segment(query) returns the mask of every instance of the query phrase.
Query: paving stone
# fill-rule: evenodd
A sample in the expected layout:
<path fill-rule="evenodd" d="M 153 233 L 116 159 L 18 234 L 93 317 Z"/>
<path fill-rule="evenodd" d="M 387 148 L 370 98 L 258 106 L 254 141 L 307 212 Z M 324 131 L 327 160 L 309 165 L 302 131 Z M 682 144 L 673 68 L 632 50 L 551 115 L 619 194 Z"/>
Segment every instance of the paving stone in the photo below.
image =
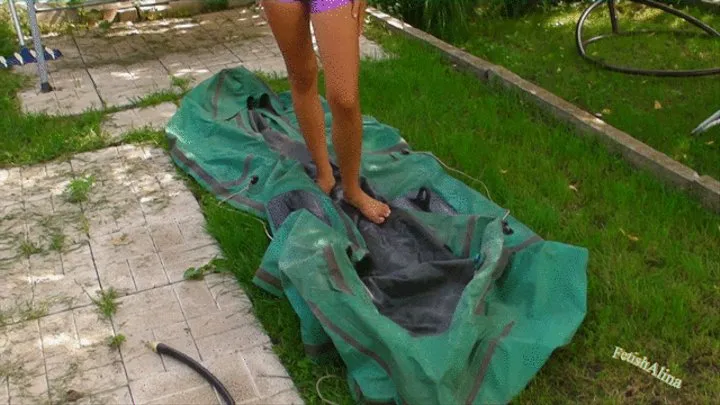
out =
<path fill-rule="evenodd" d="M 293 389 L 294 385 L 291 379 L 275 353 L 267 346 L 263 345 L 242 351 L 242 356 L 251 372 L 259 393 L 263 398 L 273 396 L 286 390 Z"/>
<path fill-rule="evenodd" d="M 100 393 L 85 393 L 81 398 L 74 402 L 75 405 L 125 405 L 133 403 L 131 394 L 128 386 L 124 386 L 117 389 Z"/>
<path fill-rule="evenodd" d="M 210 291 L 205 283 L 201 280 L 198 281 L 186 282 L 173 285 L 173 288 L 178 298 L 186 320 L 190 320 L 203 315 L 217 311 L 218 307 Z"/>
<path fill-rule="evenodd" d="M 168 372 L 155 373 L 141 379 L 135 380 L 130 382 L 129 386 L 136 404 L 146 404 L 180 392 L 186 392 L 203 387 L 210 387 L 208 383 L 200 376 L 193 371 L 180 374 Z"/>
<path fill-rule="evenodd" d="M 254 322 L 232 330 L 196 339 L 197 346 L 203 359 L 209 359 L 215 357 L 223 357 L 237 353 L 256 346 L 270 343 L 270 340 L 262 329 L 259 323 Z"/>
<path fill-rule="evenodd" d="M 225 386 L 228 390 L 231 396 L 239 403 L 255 399 L 259 397 L 253 378 L 241 355 L 236 354 L 221 358 L 211 358 L 204 361 L 203 365 L 211 371 Z"/>
<path fill-rule="evenodd" d="M 196 218 L 192 218 L 189 220 L 181 220 L 177 225 L 182 239 L 182 243 L 188 246 L 196 247 L 199 246 L 206 246 L 210 244 L 216 243 L 216 240 L 209 234 L 205 228 L 205 223 L 204 219 Z"/>
<path fill-rule="evenodd" d="M 60 253 L 55 251 L 48 251 L 38 255 L 33 255 L 28 258 L 30 266 L 29 277 L 30 277 L 29 282 L 34 282 L 39 283 L 55 279 L 54 275 L 60 277 L 64 276 L 63 267 Z"/>
<path fill-rule="evenodd" d="M 44 375 L 45 371 L 44 358 L 42 355 L 42 344 L 37 320 L 32 320 L 6 326 L 0 328 L 0 358 L 7 363 L 6 367 L 18 368 L 20 374 L 31 376 Z"/>
<path fill-rule="evenodd" d="M 255 321 L 254 314 L 249 310 L 234 310 L 229 310 L 215 311 L 186 320 L 189 326 L 195 339 L 200 339 L 229 332 L 233 330 L 248 326 L 254 325 Z"/>
<path fill-rule="evenodd" d="M 190 405 L 209 405 L 220 404 L 213 389 L 208 385 L 194 388 L 184 391 L 174 393 L 167 396 L 161 397 L 147 403 L 150 405 L 185 404 Z M 234 397 L 234 398 L 237 402 L 238 398 Z"/>
<path fill-rule="evenodd" d="M 183 321 L 185 321 L 178 301 L 171 286 L 166 286 L 145 291 L 124 297 L 118 300 L 120 304 L 116 313 L 113 318 L 116 327 L 120 330 L 129 325 L 143 324 L 148 326 L 158 327 Z"/>
<path fill-rule="evenodd" d="M 221 253 L 215 244 L 206 246 L 187 249 L 184 245 L 164 252 L 160 252 L 160 256 L 164 266 L 165 270 L 170 282 L 175 282 L 183 280 L 183 275 L 188 268 L 193 267 L 197 268 L 205 265 L 215 258 L 221 257 Z"/>
<path fill-rule="evenodd" d="M 187 191 L 172 194 L 162 198 L 145 198 L 141 197 L 140 201 L 147 223 L 151 225 L 167 223 L 173 221 L 185 220 L 186 221 L 198 220 L 204 218 L 199 204 L 193 195 Z"/>
<path fill-rule="evenodd" d="M 87 70 L 96 84 L 98 93 L 107 106 L 120 107 L 131 105 L 139 99 L 158 91 L 170 89 L 171 85 L 168 72 L 158 59 L 125 66 L 112 64 Z"/>
<path fill-rule="evenodd" d="M 304 403 L 298 392 L 294 389 L 282 392 L 271 397 L 265 398 L 260 399 L 248 402 L 247 405 L 303 405 Z"/>
<path fill-rule="evenodd" d="M 137 227 L 128 229 L 122 229 L 116 232 L 92 238 L 90 242 L 95 260 L 103 263 L 109 261 L 114 257 L 133 257 L 154 252 L 153 243 L 148 231 L 145 227 Z"/>
<path fill-rule="evenodd" d="M 36 354 L 24 362 L 39 377 L 30 382 L 30 393 L 48 400 L 48 391 L 56 401 L 71 388 L 83 394 L 76 403 L 217 403 L 217 397 L 208 384 L 187 367 L 151 351 L 145 343 L 160 340 L 203 362 L 227 383 L 237 400 L 255 404 L 302 403 L 278 360 L 264 348 L 271 343 L 253 313 L 252 304 L 233 277 L 226 274 L 207 274 L 204 280 L 183 281 L 183 273 L 190 267 L 200 267 L 221 254 L 216 241 L 204 230 L 205 220 L 198 202 L 178 176 L 173 162 L 162 149 L 124 145 L 73 156 L 69 162 L 55 162 L 23 168 L 0 169 L 0 230 L 19 238 L 0 238 L 0 304 L 5 308 L 47 309 L 48 315 L 15 329 L 0 328 L 0 348 L 5 358 Z M 159 90 L 172 88 L 169 75 L 191 78 L 193 86 L 221 70 L 241 65 L 283 77 L 287 75 L 283 59 L 268 27 L 257 13 L 244 10 L 201 16 L 199 25 L 186 20 L 144 23 L 112 29 L 104 39 L 86 35 L 48 40 L 48 44 L 63 48 L 66 57 L 50 64 L 50 81 L 57 90 L 43 95 L 36 86 L 18 94 L 24 110 L 53 114 L 75 114 L 90 108 L 125 105 Z M 161 130 L 177 109 L 173 103 L 119 112 L 106 125 L 104 130 L 114 137 L 130 129 L 151 125 Z M 51 243 L 49 229 L 59 229 L 68 238 L 65 252 L 19 257 L 19 241 L 27 238 L 46 247 Z M 99 318 L 88 294 L 95 295 L 101 286 L 120 291 L 119 306 L 110 323 Z M 64 199 L 63 192 L 72 179 L 94 174 L 96 180 L 87 202 L 72 204 Z M 0 383 L 0 401 L 19 394 L 17 386 Z M 117 333 L 127 336 L 119 350 L 110 349 L 106 340 Z M 383 51 L 361 38 L 362 55 Z M 118 63 L 131 55 L 141 61 L 127 65 Z M 32 65 L 15 69 L 34 76 Z M 83 63 L 98 63 L 90 68 Z M 11 341 L 11 351 L 4 348 Z"/>
<path fill-rule="evenodd" d="M 48 403 L 49 397 L 48 383 L 44 374 L 31 377 L 23 377 L 19 379 L 15 379 L 11 377 L 8 378 L 10 404 Z"/>
<path fill-rule="evenodd" d="M 157 250 L 160 252 L 169 250 L 173 248 L 176 248 L 184 243 L 183 233 L 181 234 L 179 226 L 174 221 L 166 224 L 155 224 L 149 225 L 150 234 Z"/>
<path fill-rule="evenodd" d="M 52 314 L 58 312 L 91 304 L 92 300 L 88 296 L 86 292 L 93 292 L 99 290 L 100 286 L 96 277 L 91 278 L 77 277 L 62 277 L 33 285 L 33 290 L 36 297 L 42 297 L 36 299 L 38 307 L 46 307 L 48 313 Z"/>
<path fill-rule="evenodd" d="M 9 405 L 9 395 L 7 382 L 5 378 L 0 378 L 0 405 Z"/>
<path fill-rule="evenodd" d="M 134 281 L 136 290 L 140 291 L 166 285 L 170 282 L 169 281 L 159 256 L 155 253 L 151 253 L 144 255 L 133 257 L 128 259 L 128 265 L 129 271 Z"/>
<path fill-rule="evenodd" d="M 48 379 L 51 387 L 51 397 L 56 401 L 63 397 L 68 390 L 72 390 L 81 393 L 88 392 L 90 393 L 108 391 L 120 388 L 128 384 L 124 369 L 122 362 L 116 362 L 109 365 L 88 370 L 79 371 L 74 368 L 72 364 L 68 365 L 64 371 L 56 375 L 48 375 Z"/>
<path fill-rule="evenodd" d="M 102 105 L 88 72 L 84 69 L 68 69 L 49 73 L 49 79 L 54 91 L 47 93 L 40 93 L 39 88 L 21 91 L 18 95 L 25 112 L 46 113 L 53 115 L 74 115 L 89 109 L 100 109 Z"/>
<path fill-rule="evenodd" d="M 113 208 L 107 208 L 105 209 L 83 213 L 86 219 L 90 237 L 92 239 L 96 239 L 106 235 L 112 234 L 119 231 L 120 228 L 116 222 Z"/>
<path fill-rule="evenodd" d="M 226 310 L 241 313 L 247 311 L 249 314 L 252 310 L 252 303 L 244 291 L 240 287 L 236 279 L 227 273 L 211 273 L 205 275 L 205 281 L 218 306 L 219 310 L 224 311 Z"/>

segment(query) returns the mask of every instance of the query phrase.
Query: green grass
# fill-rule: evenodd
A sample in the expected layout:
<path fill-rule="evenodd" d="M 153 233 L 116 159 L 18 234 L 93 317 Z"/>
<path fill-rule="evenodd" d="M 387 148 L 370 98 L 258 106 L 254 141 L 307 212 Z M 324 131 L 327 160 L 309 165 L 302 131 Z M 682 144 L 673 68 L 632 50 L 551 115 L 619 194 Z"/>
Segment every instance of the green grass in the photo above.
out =
<path fill-rule="evenodd" d="M 95 181 L 94 176 L 87 176 L 89 177 L 79 178 L 73 179 L 67 186 L 65 190 L 65 197 L 68 202 L 75 203 L 83 202 L 87 201 L 91 189 Z"/>
<path fill-rule="evenodd" d="M 31 256 L 35 254 L 41 253 L 43 251 L 42 247 L 41 247 L 37 245 L 33 242 L 29 240 L 25 240 L 21 242 L 20 246 L 20 250 L 23 255 L 24 256 L 29 258 Z"/>
<path fill-rule="evenodd" d="M 719 390 L 720 320 L 717 309 L 720 305 L 720 217 L 705 210 L 687 195 L 665 186 L 648 174 L 634 170 L 622 159 L 609 153 L 597 142 L 576 136 L 571 129 L 514 96 L 487 87 L 471 76 L 453 71 L 436 53 L 370 27 L 367 31 L 401 59 L 362 64 L 361 91 L 363 112 L 399 129 L 415 150 L 429 150 L 447 163 L 483 180 L 490 190 L 492 198 L 544 238 L 582 246 L 590 249 L 588 305 L 588 316 L 570 345 L 556 352 L 514 403 L 522 404 L 591 403 L 710 403 Z M 314 384 L 327 374 L 341 377 L 324 380 L 320 389 L 326 399 L 343 404 L 351 403 L 342 363 L 315 366 L 305 358 L 297 317 L 287 301 L 273 297 L 250 284 L 268 244 L 262 225 L 254 218 L 225 205 L 190 180 L 191 188 L 199 199 L 207 219 L 208 231 L 219 240 L 225 259 L 224 267 L 232 271 L 246 288 L 257 315 L 307 403 L 322 404 Z M 25 137 L 25 147 L 6 149 L 6 162 L 37 162 L 87 148 L 82 130 L 94 121 L 86 117 L 67 122 L 63 143 L 46 142 L 53 134 Z M 677 391 L 628 364 L 611 358 L 615 346 L 638 352 L 671 369 L 673 375 L 683 380 L 683 388 Z M 158 132 L 138 131 L 128 139 L 168 147 Z M 278 91 L 287 90 L 286 80 L 272 80 L 271 85 Z M 111 315 L 114 301 L 111 297 L 100 311 Z M 6 104 L 16 106 L 14 99 Z"/>
<path fill-rule="evenodd" d="M 104 145 L 104 141 L 100 134 L 101 112 L 88 113 L 78 117 L 51 117 L 43 115 L 23 115 L 15 94 L 25 85 L 26 79 L 5 70 L 0 70 L 0 132 L 3 136 L 0 152 L 0 167 L 15 166 L 44 161 L 54 158 L 66 156 L 76 152 L 94 150 Z"/>
<path fill-rule="evenodd" d="M 54 231 L 50 237 L 50 244 L 49 249 L 54 251 L 61 252 L 64 248 L 66 243 L 67 237 L 60 231 Z"/>
<path fill-rule="evenodd" d="M 663 78 L 627 75 L 604 70 L 582 59 L 577 52 L 574 38 L 575 26 L 581 12 L 587 6 L 587 2 L 576 5 L 556 7 L 547 12 L 538 11 L 517 19 L 481 16 L 473 23 L 469 40 L 454 43 L 482 58 L 505 67 L 591 113 L 600 113 L 605 121 L 699 172 L 720 179 L 720 126 L 698 137 L 689 136 L 691 131 L 720 107 L 720 76 L 685 78 Z M 614 64 L 651 69 L 694 69 L 720 66 L 720 40 L 705 35 L 678 18 L 644 7 L 633 7 L 627 2 L 621 2 L 619 18 L 621 30 L 655 30 L 682 29 L 694 35 L 676 35 L 668 33 L 630 37 L 615 37 L 587 46 L 588 54 Z M 607 8 L 601 6 L 588 21 L 584 38 L 611 32 Z M 720 15 L 690 7 L 689 13 L 720 29 Z"/>
<path fill-rule="evenodd" d="M 126 340 L 126 336 L 122 334 L 118 334 L 108 338 L 108 344 L 111 348 L 118 349 Z"/>
<path fill-rule="evenodd" d="M 91 298 L 93 302 L 96 306 L 99 312 L 105 319 L 109 319 L 117 310 L 119 303 L 116 301 L 118 297 L 117 291 L 111 287 L 110 288 L 104 289 L 99 292 L 97 298 Z"/>
<path fill-rule="evenodd" d="M 382 34 L 382 44 L 402 56 L 401 60 L 362 64 L 362 111 L 400 129 L 416 150 L 430 150 L 446 162 L 484 180 L 494 200 L 547 239 L 584 246 L 590 250 L 588 316 L 571 344 L 556 352 L 514 404 L 575 403 L 618 403 L 629 400 L 641 403 L 709 403 L 720 385 L 716 378 L 720 351 L 718 323 L 720 263 L 720 219 L 681 193 L 668 188 L 648 174 L 634 170 L 618 156 L 612 156 L 599 143 L 575 136 L 572 130 L 518 99 L 490 89 L 471 76 L 459 74 L 442 64 L 438 55 L 397 38 Z M 260 319 L 275 343 L 275 348 L 308 403 L 322 404 L 314 388 L 318 379 L 330 373 L 344 378 L 343 366 L 312 366 L 304 357 L 297 318 L 287 302 L 273 298 L 249 284 L 268 245 L 261 225 L 246 215 L 218 204 L 212 195 L 194 186 L 208 220 L 208 230 L 218 239 L 235 274 L 248 291 Z M 679 392 L 626 363 L 611 358 L 615 345 L 641 353 L 673 370 L 673 375 L 684 380 Z M 343 379 L 324 380 L 322 396 L 339 403 L 352 403 Z M 278 91 L 288 90 L 285 80 L 269 82 Z"/>

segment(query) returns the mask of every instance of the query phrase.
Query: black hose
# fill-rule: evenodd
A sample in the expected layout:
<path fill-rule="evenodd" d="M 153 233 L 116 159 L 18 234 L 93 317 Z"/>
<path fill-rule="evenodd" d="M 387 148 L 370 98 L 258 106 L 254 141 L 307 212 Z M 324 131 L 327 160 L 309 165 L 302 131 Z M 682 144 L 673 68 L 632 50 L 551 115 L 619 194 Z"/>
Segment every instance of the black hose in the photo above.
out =
<path fill-rule="evenodd" d="M 195 360 L 181 352 L 162 343 L 153 343 L 151 346 L 152 350 L 157 353 L 169 356 L 189 366 L 208 381 L 218 392 L 227 405 L 236 405 L 234 400 L 224 385 L 208 370 Z"/>
<path fill-rule="evenodd" d="M 603 62 L 598 59 L 588 56 L 586 52 L 585 46 L 596 41 L 616 35 L 631 35 L 641 33 L 639 32 L 631 32 L 623 33 L 619 32 L 615 10 L 615 0 L 595 0 L 582 14 L 577 23 L 575 32 L 577 49 L 581 57 L 606 69 L 613 71 L 629 74 L 666 77 L 693 77 L 720 74 L 720 67 L 690 70 L 661 70 L 641 69 L 614 65 Z M 613 31 L 612 34 L 597 36 L 588 40 L 583 40 L 583 29 L 587 18 L 594 10 L 607 1 L 609 7 Z M 720 39 L 720 33 L 716 30 L 694 17 L 652 0 L 630 0 L 630 1 L 658 9 L 682 19 L 704 31 L 709 35 Z"/>

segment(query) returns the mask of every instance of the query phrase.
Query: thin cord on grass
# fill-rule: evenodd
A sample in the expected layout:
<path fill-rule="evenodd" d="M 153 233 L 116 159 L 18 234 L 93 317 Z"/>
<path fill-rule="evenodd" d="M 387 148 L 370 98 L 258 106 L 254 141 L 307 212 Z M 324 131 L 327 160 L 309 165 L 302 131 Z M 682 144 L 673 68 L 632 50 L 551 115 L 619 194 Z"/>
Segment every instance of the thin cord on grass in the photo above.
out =
<path fill-rule="evenodd" d="M 437 157 L 431 153 L 422 151 L 418 151 L 414 153 L 419 153 L 428 155 L 435 159 L 441 165 L 448 170 L 453 172 L 464 176 L 472 181 L 480 183 L 484 188 L 487 194 L 488 199 L 494 203 L 495 203 L 490 194 L 489 188 L 487 187 L 485 183 L 478 179 L 464 172 L 457 169 L 451 167 L 442 161 Z"/>
<path fill-rule="evenodd" d="M 265 235 L 271 240 L 273 240 L 273 238 L 270 234 L 264 221 L 261 220 L 256 217 L 252 216 L 241 211 L 236 209 L 231 209 L 226 207 L 220 204 L 224 201 L 218 201 L 217 206 L 220 208 L 234 213 L 238 213 L 242 215 L 250 218 L 256 221 L 262 225 Z"/>
<path fill-rule="evenodd" d="M 341 378 L 337 376 L 332 374 L 328 374 L 320 378 L 316 383 L 316 391 L 323 403 L 330 405 L 340 405 L 336 403 L 325 398 L 320 390 L 320 383 L 324 380 L 330 378 Z"/>
<path fill-rule="evenodd" d="M 237 195 L 249 189 L 250 185 L 248 185 L 240 190 L 220 200 L 220 203 L 224 203 L 226 202 Z"/>

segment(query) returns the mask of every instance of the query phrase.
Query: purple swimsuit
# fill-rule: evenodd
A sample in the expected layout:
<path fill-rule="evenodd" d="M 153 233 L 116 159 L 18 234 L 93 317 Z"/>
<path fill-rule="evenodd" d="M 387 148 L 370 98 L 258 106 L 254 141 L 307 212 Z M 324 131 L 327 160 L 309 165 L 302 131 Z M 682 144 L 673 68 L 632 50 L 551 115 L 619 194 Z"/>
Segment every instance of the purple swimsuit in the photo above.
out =
<path fill-rule="evenodd" d="M 285 3 L 289 3 L 299 1 L 309 3 L 311 13 L 320 13 L 332 10 L 350 3 L 352 3 L 352 0 L 276 0 L 279 2 Z"/>

